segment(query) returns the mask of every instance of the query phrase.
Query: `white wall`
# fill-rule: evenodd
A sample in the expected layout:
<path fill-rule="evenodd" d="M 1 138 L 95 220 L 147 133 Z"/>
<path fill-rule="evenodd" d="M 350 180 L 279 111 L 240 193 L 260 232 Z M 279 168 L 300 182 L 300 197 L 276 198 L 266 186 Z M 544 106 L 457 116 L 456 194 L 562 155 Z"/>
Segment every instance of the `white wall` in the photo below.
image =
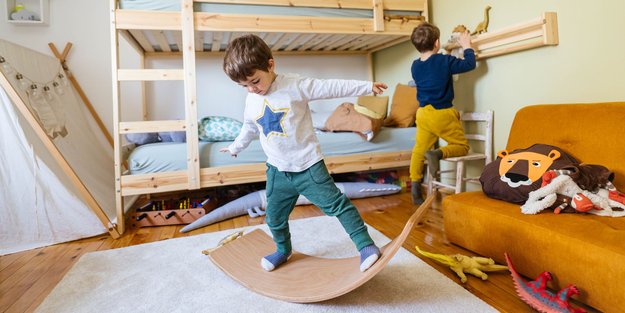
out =
<path fill-rule="evenodd" d="M 111 54 L 110 49 L 109 0 L 50 0 L 50 18 L 48 26 L 18 26 L 6 22 L 6 9 L 3 1 L 0 11 L 0 38 L 52 56 L 48 43 L 53 41 L 61 51 L 66 42 L 72 42 L 73 46 L 69 55 L 67 63 L 108 129 L 112 133 Z M 245 91 L 227 78 L 221 68 L 222 58 L 216 57 L 202 57 L 197 59 L 198 93 L 198 116 L 219 115 L 241 118 L 244 104 Z M 323 78 L 368 79 L 366 56 L 276 56 L 278 73 L 294 72 L 313 77 Z M 184 118 L 182 82 L 147 83 L 150 119 L 169 119 Z M 123 120 L 140 120 L 142 115 L 137 82 L 125 82 L 121 84 Z M 138 56 L 120 37 L 121 55 L 120 63 L 123 68 L 137 68 Z M 148 59 L 148 67 L 181 68 L 181 61 Z"/>
<path fill-rule="evenodd" d="M 241 120 L 247 91 L 229 79 L 222 70 L 223 56 L 204 56 L 196 58 L 197 78 L 198 117 L 213 115 L 227 116 Z M 367 60 L 365 56 L 276 56 L 276 73 L 298 73 L 302 75 L 319 78 L 334 78 L 367 80 Z M 153 120 L 172 119 L 184 119 L 183 92 L 183 82 L 157 82 L 147 84 L 149 111 L 149 119 Z M 147 65 L 156 68 L 181 68 L 181 60 L 167 60 L 151 58 Z"/>

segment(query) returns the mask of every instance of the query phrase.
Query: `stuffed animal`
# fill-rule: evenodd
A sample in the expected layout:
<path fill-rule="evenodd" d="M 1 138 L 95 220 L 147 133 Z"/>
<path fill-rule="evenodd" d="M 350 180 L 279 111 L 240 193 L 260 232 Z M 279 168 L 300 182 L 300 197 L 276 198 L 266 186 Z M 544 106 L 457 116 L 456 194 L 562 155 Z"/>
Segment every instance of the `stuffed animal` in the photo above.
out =
<path fill-rule="evenodd" d="M 457 58 L 464 58 L 464 52 L 462 47 L 458 43 L 458 39 L 461 35 L 469 30 L 463 25 L 457 25 L 452 31 L 451 37 L 448 40 L 444 48 L 448 53 Z"/>
<path fill-rule="evenodd" d="M 484 271 L 494 271 L 507 270 L 508 266 L 499 265 L 495 264 L 494 260 L 490 258 L 478 257 L 470 257 L 458 254 L 448 255 L 436 254 L 420 250 L 419 246 L 415 246 L 417 252 L 442 264 L 447 265 L 458 275 L 464 284 L 467 280 L 466 273 L 479 277 L 483 280 L 487 280 L 488 276 Z"/>
<path fill-rule="evenodd" d="M 614 217 L 625 216 L 625 200 L 612 184 L 608 181 L 594 192 L 582 189 L 571 177 L 572 172 L 569 170 L 551 170 L 544 173 L 542 179 L 542 187 L 534 191 L 530 192 L 528 199 L 525 204 L 521 207 L 521 211 L 526 214 L 535 214 L 550 207 L 555 207 L 554 212 L 559 213 L 566 209 L 570 206 L 576 212 L 581 212 Z M 559 198 L 561 203 L 556 202 Z M 621 210 L 612 209 L 617 208 Z"/>

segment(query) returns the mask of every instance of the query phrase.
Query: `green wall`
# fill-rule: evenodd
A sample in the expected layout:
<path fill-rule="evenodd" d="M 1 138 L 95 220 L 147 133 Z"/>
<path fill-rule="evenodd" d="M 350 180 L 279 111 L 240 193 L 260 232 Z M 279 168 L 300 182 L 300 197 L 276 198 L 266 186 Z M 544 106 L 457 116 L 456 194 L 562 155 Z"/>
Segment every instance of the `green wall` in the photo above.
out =
<path fill-rule="evenodd" d="M 495 153 L 505 147 L 511 123 L 517 110 L 530 104 L 625 101 L 625 45 L 625 0 L 603 0 L 595 1 L 565 0 L 541 1 L 537 0 L 515 1 L 493 0 L 489 1 L 473 0 L 430 0 L 430 20 L 441 29 L 441 41 L 446 42 L 456 24 L 464 24 L 471 30 L 483 19 L 483 7 L 491 5 L 489 30 L 493 31 L 539 17 L 545 10 L 558 13 L 559 45 L 544 47 L 523 51 L 479 61 L 476 70 L 459 76 L 455 84 L 456 98 L 454 103 L 459 110 L 470 111 L 484 111 L 490 109 L 495 111 Z M 419 55 L 413 46 L 408 42 L 379 52 L 374 55 L 374 67 L 376 80 L 389 83 L 391 96 L 396 82 L 406 83 L 411 79 L 410 64 Z M 554 124 L 575 125 L 575 116 L 554 117 Z"/>

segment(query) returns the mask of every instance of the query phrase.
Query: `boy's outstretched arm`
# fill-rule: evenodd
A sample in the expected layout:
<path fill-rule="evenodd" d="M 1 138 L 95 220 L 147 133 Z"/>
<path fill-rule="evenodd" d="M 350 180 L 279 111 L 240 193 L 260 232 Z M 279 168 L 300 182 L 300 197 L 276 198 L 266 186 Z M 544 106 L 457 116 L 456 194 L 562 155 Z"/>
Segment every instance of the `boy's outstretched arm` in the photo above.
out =
<path fill-rule="evenodd" d="M 452 74 L 458 74 L 467 72 L 476 68 L 475 52 L 471 46 L 471 38 L 468 31 L 460 35 L 458 41 L 464 50 L 464 59 L 455 58 L 451 58 L 450 65 L 450 69 Z"/>
<path fill-rule="evenodd" d="M 232 144 L 225 148 L 221 148 L 219 151 L 224 153 L 229 152 L 233 157 L 237 157 L 240 152 L 249 146 L 250 142 L 257 137 L 258 133 L 258 129 L 256 125 L 253 120 L 245 119 L 242 127 L 241 131 Z"/>
<path fill-rule="evenodd" d="M 354 80 L 330 79 L 324 79 L 304 78 L 299 81 L 299 86 L 300 92 L 303 98 L 308 100 L 325 99 L 367 95 L 371 93 L 380 94 L 388 87 L 385 83 Z"/>

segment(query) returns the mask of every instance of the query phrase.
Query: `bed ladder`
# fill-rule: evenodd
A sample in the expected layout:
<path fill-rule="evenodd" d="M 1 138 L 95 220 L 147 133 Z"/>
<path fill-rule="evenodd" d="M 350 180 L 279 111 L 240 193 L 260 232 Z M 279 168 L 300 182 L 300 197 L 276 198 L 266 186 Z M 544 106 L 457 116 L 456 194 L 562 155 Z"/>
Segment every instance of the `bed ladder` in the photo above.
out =
<path fill-rule="evenodd" d="M 121 186 L 123 160 L 122 158 L 121 135 L 132 133 L 161 132 L 170 131 L 186 131 L 187 144 L 187 188 L 191 190 L 200 188 L 200 176 L 197 115 L 195 58 L 194 23 L 193 0 L 182 0 L 181 17 L 183 69 L 120 69 L 119 65 L 118 40 L 118 31 L 125 35 L 126 30 L 117 28 L 115 11 L 117 7 L 117 0 L 110 0 L 111 35 L 112 55 L 111 61 L 112 65 L 113 114 L 114 142 L 115 184 L 117 216 L 117 229 L 122 235 L 125 230 L 125 218 Z M 165 80 L 184 80 L 184 88 L 185 120 L 138 121 L 128 122 L 121 122 L 121 113 L 119 87 L 121 81 L 162 81 Z M 153 30 L 159 30 L 158 26 L 154 26 Z M 141 47 L 133 46 L 137 49 Z"/>

